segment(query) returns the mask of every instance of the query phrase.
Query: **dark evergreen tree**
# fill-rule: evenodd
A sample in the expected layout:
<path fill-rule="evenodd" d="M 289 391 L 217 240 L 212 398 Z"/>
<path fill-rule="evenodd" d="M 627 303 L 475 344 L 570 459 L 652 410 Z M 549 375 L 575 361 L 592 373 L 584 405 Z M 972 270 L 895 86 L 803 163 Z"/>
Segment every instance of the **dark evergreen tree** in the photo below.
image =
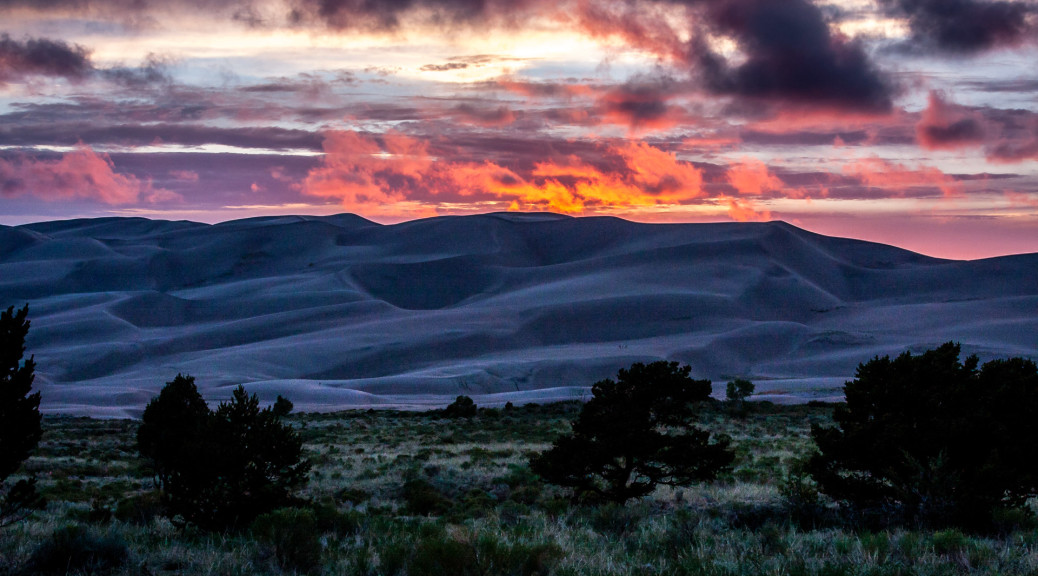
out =
<path fill-rule="evenodd" d="M 148 460 L 162 488 L 166 488 L 172 475 L 185 473 L 193 468 L 199 457 L 199 447 L 207 442 L 211 429 L 211 412 L 198 390 L 193 377 L 178 374 L 173 381 L 167 382 L 158 396 L 152 399 L 145 408 L 137 435 L 138 449 L 142 456 Z"/>
<path fill-rule="evenodd" d="M 236 388 L 229 402 L 221 403 L 215 412 L 209 410 L 197 390 L 192 377 L 179 375 L 147 407 L 138 436 L 139 451 L 152 461 L 164 493 L 169 514 L 209 530 L 248 525 L 257 515 L 293 503 L 293 491 L 305 483 L 311 464 L 302 457 L 302 440 L 296 432 L 280 420 L 292 410 L 292 403 L 279 396 L 274 405 L 260 410 L 256 395 L 250 396 L 241 385 Z"/>
<path fill-rule="evenodd" d="M 813 427 L 812 434 L 819 449 L 808 466 L 822 491 L 853 509 L 877 512 L 887 516 L 896 511 L 909 523 L 924 525 L 958 525 L 980 528 L 991 521 L 992 512 L 999 507 L 1022 508 L 1027 499 L 1038 494 L 1038 370 L 1034 362 L 1020 358 L 990 361 L 978 370 L 978 357 L 972 356 L 960 363 L 960 346 L 951 342 L 916 356 L 906 352 L 896 358 L 878 357 L 858 366 L 855 380 L 845 383 L 846 404 L 836 407 L 834 428 Z"/>
<path fill-rule="evenodd" d="M 444 416 L 451 418 L 465 418 L 474 417 L 477 413 L 478 408 L 472 399 L 467 396 L 461 395 L 456 398 L 454 402 L 447 406 L 444 410 Z"/>
<path fill-rule="evenodd" d="M 35 490 L 35 478 L 20 480 L 9 487 L 4 485 L 9 477 L 16 472 L 37 446 L 42 434 L 39 392 L 31 393 L 35 375 L 34 356 L 24 360 L 25 341 L 30 325 L 28 319 L 28 305 L 22 308 L 16 312 L 13 306 L 0 313 L 0 527 L 5 526 L 23 517 L 29 511 L 40 506 L 43 502 Z"/>
<path fill-rule="evenodd" d="M 658 484 L 684 486 L 701 480 L 712 480 L 735 459 L 725 437 L 709 444 L 709 433 L 694 426 L 695 404 L 708 399 L 711 391 L 711 381 L 690 379 L 690 366 L 680 367 L 677 362 L 658 361 L 647 365 L 640 363 L 619 371 L 616 382 L 608 378 L 593 385 L 591 400 L 586 403 L 572 426 L 572 433 L 558 438 L 551 449 L 531 459 L 531 469 L 548 482 L 573 489 L 575 497 L 622 502 L 649 494 Z"/>

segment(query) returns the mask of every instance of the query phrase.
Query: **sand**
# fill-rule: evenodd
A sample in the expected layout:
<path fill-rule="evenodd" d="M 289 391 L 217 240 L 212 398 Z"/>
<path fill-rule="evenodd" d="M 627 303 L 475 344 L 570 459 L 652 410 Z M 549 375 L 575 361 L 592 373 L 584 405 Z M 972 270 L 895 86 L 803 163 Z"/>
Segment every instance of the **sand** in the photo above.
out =
<path fill-rule="evenodd" d="M 859 364 L 873 356 L 923 350 L 953 339 L 983 358 L 1038 355 L 1038 253 L 966 262 L 935 259 L 884 245 L 815 235 L 784 223 L 683 224 L 645 225 L 612 218 L 573 218 L 549 214 L 501 214 L 435 218 L 383 226 L 347 213 L 339 216 L 255 218 L 212 225 L 127 218 L 60 221 L 0 228 L 0 305 L 29 305 L 32 325 L 27 345 L 37 361 L 37 383 L 45 412 L 131 418 L 177 373 L 192 374 L 208 401 L 221 401 L 239 382 L 268 402 L 281 393 L 303 410 L 379 407 L 425 408 L 442 405 L 465 393 L 484 406 L 586 397 L 589 385 L 636 361 L 673 360 L 691 364 L 694 376 L 712 379 L 719 395 L 728 379 L 741 376 L 755 381 L 760 398 L 783 402 L 840 399 L 840 388 Z"/>

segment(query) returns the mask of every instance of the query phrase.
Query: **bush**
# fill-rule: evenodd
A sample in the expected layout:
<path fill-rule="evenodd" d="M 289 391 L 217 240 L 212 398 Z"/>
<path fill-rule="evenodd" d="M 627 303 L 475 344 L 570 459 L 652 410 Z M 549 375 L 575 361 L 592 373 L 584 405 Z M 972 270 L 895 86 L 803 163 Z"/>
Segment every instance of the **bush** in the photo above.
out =
<path fill-rule="evenodd" d="M 39 392 L 30 394 L 34 380 L 35 357 L 23 360 L 25 349 L 24 343 L 31 323 L 27 319 L 28 309 L 28 304 L 16 313 L 13 306 L 0 313 L 0 527 L 6 526 L 25 517 L 30 511 L 42 507 L 42 500 L 36 491 L 35 478 L 19 481 L 10 486 L 4 486 L 4 482 L 17 471 L 37 446 L 42 435 Z"/>
<path fill-rule="evenodd" d="M 252 525 L 251 532 L 258 541 L 271 547 L 274 559 L 279 567 L 305 573 L 312 573 L 320 569 L 323 550 L 317 519 L 312 511 L 294 508 L 283 508 L 258 516 Z"/>
<path fill-rule="evenodd" d="M 488 534 L 450 537 L 442 533 L 425 536 L 418 544 L 408 569 L 408 574 L 412 576 L 527 576 L 548 575 L 563 556 L 562 550 L 555 544 L 536 544 L 516 543 L 510 545 L 500 541 L 496 536 Z"/>
<path fill-rule="evenodd" d="M 1016 358 L 988 362 L 979 369 L 976 355 L 959 362 L 960 346 L 950 342 L 915 357 L 907 352 L 893 360 L 884 356 L 859 365 L 855 379 L 845 385 L 846 404 L 835 409 L 836 428 L 812 427 L 812 434 L 820 451 L 810 460 L 810 469 L 821 491 L 859 511 L 889 518 L 893 512 L 914 524 L 928 525 L 991 526 L 994 511 L 1006 508 L 1024 509 L 1025 500 L 1038 493 L 1038 368 L 1033 361 Z"/>
<path fill-rule="evenodd" d="M 38 546 L 29 559 L 26 571 L 33 574 L 104 574 L 119 568 L 125 564 L 129 556 L 128 547 L 122 539 L 113 535 L 101 535 L 76 524 L 58 529 L 54 532 Z"/>
<path fill-rule="evenodd" d="M 114 517 L 120 521 L 142 525 L 147 525 L 156 517 L 165 513 L 165 509 L 160 492 L 151 491 L 124 498 L 117 502 L 114 512 Z"/>
<path fill-rule="evenodd" d="M 573 489 L 575 498 L 603 499 L 620 503 L 648 494 L 659 485 L 687 486 L 696 481 L 714 479 L 719 471 L 728 467 L 735 457 L 725 437 L 710 445 L 709 433 L 692 425 L 695 414 L 694 404 L 708 399 L 711 391 L 711 381 L 690 379 L 690 366 L 679 367 L 678 363 L 660 361 L 647 365 L 636 363 L 628 370 L 620 369 L 617 381 L 603 380 L 592 386 L 593 397 L 583 408 L 572 427 L 573 433 L 559 437 L 550 450 L 531 459 L 530 468 L 548 482 Z"/>
<path fill-rule="evenodd" d="M 206 529 L 219 529 L 248 524 L 260 514 L 294 503 L 292 491 L 306 482 L 311 462 L 302 459 L 302 441 L 297 433 L 280 420 L 292 410 L 292 403 L 279 396 L 274 405 L 261 410 L 256 395 L 250 396 L 241 385 L 234 391 L 231 401 L 220 404 L 214 413 L 207 408 L 190 376 L 177 375 L 146 408 L 138 434 L 138 445 L 141 455 L 149 459 L 160 481 L 169 513 Z"/>
<path fill-rule="evenodd" d="M 467 396 L 462 395 L 457 397 L 455 401 L 446 407 L 444 411 L 444 416 L 451 418 L 468 418 L 476 416 L 477 412 L 477 407 L 473 400 Z"/>
<path fill-rule="evenodd" d="M 443 494 L 427 481 L 416 478 L 405 482 L 402 488 L 402 496 L 410 513 L 418 515 L 441 515 L 449 511 L 453 504 L 452 500 Z"/>

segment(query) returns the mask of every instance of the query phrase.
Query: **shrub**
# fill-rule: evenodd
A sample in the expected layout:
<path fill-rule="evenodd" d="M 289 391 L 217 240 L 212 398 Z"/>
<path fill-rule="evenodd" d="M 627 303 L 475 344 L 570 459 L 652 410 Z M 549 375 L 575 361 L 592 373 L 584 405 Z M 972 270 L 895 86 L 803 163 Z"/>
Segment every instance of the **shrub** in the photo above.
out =
<path fill-rule="evenodd" d="M 307 481 L 310 463 L 302 458 L 302 441 L 297 433 L 280 420 L 292 410 L 292 404 L 280 396 L 274 405 L 261 410 L 256 395 L 251 396 L 239 385 L 228 402 L 221 403 L 215 412 L 206 407 L 191 377 L 179 375 L 147 406 L 138 434 L 138 446 L 142 456 L 150 459 L 160 482 L 170 514 L 207 529 L 217 529 L 248 524 L 260 514 L 293 503 L 292 491 Z"/>
<path fill-rule="evenodd" d="M 453 501 L 443 494 L 430 483 L 419 478 L 415 478 L 405 482 L 402 488 L 402 496 L 410 513 L 418 515 L 440 515 L 446 513 L 453 505 Z"/>
<path fill-rule="evenodd" d="M 63 575 L 76 573 L 95 574 L 102 574 L 110 572 L 124 565 L 129 557 L 128 547 L 122 539 L 114 535 L 102 535 L 78 525 L 70 525 L 58 529 L 42 542 L 31 555 L 25 572 L 44 575 L 55 574 Z"/>
<path fill-rule="evenodd" d="M 447 536 L 444 532 L 425 536 L 418 544 L 408 569 L 408 574 L 412 576 L 440 576 L 444 575 L 461 576 L 527 576 L 548 575 L 564 554 L 557 545 L 549 543 L 528 544 L 524 543 L 506 544 L 492 534 Z"/>
<path fill-rule="evenodd" d="M 142 525 L 149 524 L 155 517 L 165 513 L 161 492 L 151 491 L 121 499 L 117 502 L 114 512 L 114 517 L 120 521 Z"/>
<path fill-rule="evenodd" d="M 1002 508 L 1023 509 L 1026 500 L 1038 492 L 1038 368 L 1033 361 L 1016 358 L 989 361 L 979 369 L 976 355 L 959 362 L 960 346 L 948 343 L 915 357 L 907 352 L 892 360 L 884 356 L 859 365 L 855 380 L 845 383 L 846 404 L 836 408 L 836 428 L 812 427 L 812 434 L 820 451 L 810 460 L 810 469 L 821 491 L 853 508 L 887 517 L 895 510 L 911 523 L 929 525 L 990 526 L 993 512 Z"/>
<path fill-rule="evenodd" d="M 4 486 L 4 482 L 17 471 L 37 446 L 42 435 L 39 392 L 30 395 L 35 376 L 34 372 L 35 366 L 34 357 L 23 360 L 25 349 L 24 343 L 31 323 L 27 319 L 28 309 L 28 304 L 16 312 L 13 306 L 0 313 L 0 527 L 6 526 L 25 517 L 30 511 L 42 507 L 42 500 L 36 491 L 35 478 L 20 480 L 10 486 Z"/>
<path fill-rule="evenodd" d="M 473 400 L 467 396 L 462 395 L 457 397 L 455 401 L 446 407 L 444 411 L 444 416 L 451 418 L 468 418 L 476 416 L 477 412 L 477 407 Z"/>
<path fill-rule="evenodd" d="M 617 381 L 603 380 L 593 385 L 591 401 L 586 403 L 572 426 L 572 433 L 558 438 L 550 450 L 531 459 L 530 468 L 548 482 L 573 489 L 575 497 L 607 500 L 620 503 L 648 494 L 659 484 L 685 486 L 697 481 L 714 479 L 719 471 L 728 467 L 734 458 L 725 437 L 710 445 L 709 433 L 692 425 L 695 415 L 694 404 L 708 399 L 711 391 L 711 381 L 690 379 L 690 366 L 679 367 L 678 363 L 660 361 L 647 365 L 636 363 L 628 370 L 620 369 Z"/>
<path fill-rule="evenodd" d="M 320 568 L 323 550 L 317 519 L 312 511 L 294 508 L 283 508 L 258 516 L 252 525 L 251 532 L 258 541 L 271 547 L 274 558 L 279 567 L 311 574 Z"/>

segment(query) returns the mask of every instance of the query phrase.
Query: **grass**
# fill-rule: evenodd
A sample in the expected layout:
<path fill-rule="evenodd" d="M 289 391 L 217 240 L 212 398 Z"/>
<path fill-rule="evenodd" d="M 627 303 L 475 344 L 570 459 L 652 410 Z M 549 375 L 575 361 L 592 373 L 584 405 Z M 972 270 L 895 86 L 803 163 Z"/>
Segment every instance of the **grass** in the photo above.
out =
<path fill-rule="evenodd" d="M 136 422 L 46 417 L 43 441 L 25 468 L 36 474 L 49 503 L 44 511 L 0 533 L 0 573 L 43 573 L 41 557 L 62 568 L 53 573 L 157 575 L 161 574 L 554 575 L 887 575 L 1038 574 L 1038 530 L 1029 521 L 1017 522 L 998 535 L 974 535 L 953 531 L 868 530 L 822 515 L 802 517 L 787 501 L 786 476 L 811 449 L 810 425 L 830 421 L 831 407 L 758 405 L 744 417 L 734 418 L 721 409 L 704 409 L 700 422 L 714 433 L 730 435 L 738 456 L 731 472 L 714 484 L 660 489 L 645 499 L 622 506 L 571 505 L 560 490 L 540 483 L 525 465 L 530 454 L 544 450 L 580 411 L 577 403 L 481 411 L 476 418 L 445 419 L 433 413 L 374 411 L 292 415 L 314 465 L 311 480 L 302 495 L 313 503 L 308 510 L 282 511 L 265 516 L 253 529 L 224 535 L 179 528 L 155 513 L 154 483 L 134 449 Z"/>

